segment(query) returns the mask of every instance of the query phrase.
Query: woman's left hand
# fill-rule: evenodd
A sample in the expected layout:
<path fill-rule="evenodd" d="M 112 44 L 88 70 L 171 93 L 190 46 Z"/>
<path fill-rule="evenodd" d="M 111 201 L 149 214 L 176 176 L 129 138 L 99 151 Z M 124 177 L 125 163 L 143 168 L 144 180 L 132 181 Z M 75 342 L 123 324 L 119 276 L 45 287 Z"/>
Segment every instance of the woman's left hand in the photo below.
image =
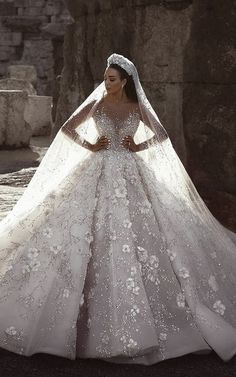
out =
<path fill-rule="evenodd" d="M 126 136 L 122 139 L 122 145 L 129 150 L 133 152 L 135 152 L 139 151 L 138 145 L 136 144 L 135 143 L 132 137 L 133 136 L 128 135 Z"/>

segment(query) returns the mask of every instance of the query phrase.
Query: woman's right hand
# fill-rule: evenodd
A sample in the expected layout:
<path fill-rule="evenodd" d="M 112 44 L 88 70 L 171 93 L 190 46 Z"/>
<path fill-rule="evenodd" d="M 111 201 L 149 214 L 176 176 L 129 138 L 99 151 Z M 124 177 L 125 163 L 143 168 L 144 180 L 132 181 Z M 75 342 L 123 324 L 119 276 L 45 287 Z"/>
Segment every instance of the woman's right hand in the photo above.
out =
<path fill-rule="evenodd" d="M 110 145 L 110 141 L 106 136 L 102 136 L 99 138 L 98 139 L 96 143 L 91 145 L 91 148 L 93 152 L 100 151 L 98 150 L 104 149 L 108 149 Z"/>

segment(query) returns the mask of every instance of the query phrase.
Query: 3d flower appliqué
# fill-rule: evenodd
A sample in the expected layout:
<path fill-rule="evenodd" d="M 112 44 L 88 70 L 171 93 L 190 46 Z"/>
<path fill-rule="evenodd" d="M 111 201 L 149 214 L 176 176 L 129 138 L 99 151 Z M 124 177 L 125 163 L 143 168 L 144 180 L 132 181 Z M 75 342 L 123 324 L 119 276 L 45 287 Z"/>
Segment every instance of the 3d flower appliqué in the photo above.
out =
<path fill-rule="evenodd" d="M 17 334 L 17 331 L 15 327 L 13 326 L 8 327 L 5 331 L 6 333 L 7 334 L 13 336 Z"/>
<path fill-rule="evenodd" d="M 156 268 L 158 268 L 159 264 L 159 258 L 155 255 L 151 255 L 150 258 L 150 263 L 151 267 Z"/>
<path fill-rule="evenodd" d="M 43 235 L 48 238 L 51 238 L 53 234 L 52 229 L 48 227 L 43 230 Z"/>
<path fill-rule="evenodd" d="M 39 250 L 35 248 L 30 248 L 28 254 L 29 259 L 33 259 L 38 257 L 39 253 Z"/>
<path fill-rule="evenodd" d="M 181 267 L 183 268 L 179 269 L 179 273 L 180 277 L 183 277 L 184 279 L 190 277 L 189 272 L 185 267 Z"/>
<path fill-rule="evenodd" d="M 171 261 L 173 261 L 176 257 L 176 253 L 175 252 L 168 249 L 167 248 L 167 253 Z"/>
<path fill-rule="evenodd" d="M 127 346 L 129 348 L 135 348 L 137 346 L 137 342 L 135 341 L 131 338 L 130 338 L 128 343 Z"/>
<path fill-rule="evenodd" d="M 125 244 L 125 245 L 122 246 L 122 250 L 124 253 L 128 253 L 132 250 L 130 250 L 130 246 Z"/>
<path fill-rule="evenodd" d="M 225 315 L 224 314 L 226 308 L 225 305 L 220 301 L 222 300 L 217 300 L 213 305 L 213 309 L 218 313 L 221 315 Z"/>
<path fill-rule="evenodd" d="M 133 294 L 138 295 L 139 293 L 140 288 L 134 280 L 133 278 L 128 278 L 126 281 L 126 285 L 127 289 L 132 291 Z"/>
<path fill-rule="evenodd" d="M 127 194 L 127 191 L 125 187 L 118 187 L 120 188 L 116 188 L 115 191 L 115 196 L 118 198 L 125 198 Z"/>
<path fill-rule="evenodd" d="M 131 309 L 131 314 L 134 318 L 140 311 L 140 310 L 137 305 L 133 305 L 133 307 Z"/>
<path fill-rule="evenodd" d="M 123 222 L 124 227 L 129 229 L 132 225 L 132 223 L 127 219 L 126 218 Z"/>
<path fill-rule="evenodd" d="M 85 240 L 89 243 L 93 241 L 93 237 L 91 233 L 90 232 L 86 232 L 85 236 Z"/>
<path fill-rule="evenodd" d="M 84 302 L 84 294 L 82 294 L 79 305 L 80 307 L 83 306 Z"/>
<path fill-rule="evenodd" d="M 146 262 L 148 257 L 148 255 L 147 250 L 146 250 L 140 246 L 137 246 L 138 252 L 138 256 L 140 261 L 142 262 Z"/>
<path fill-rule="evenodd" d="M 36 272 L 36 270 L 37 272 L 41 264 L 40 261 L 32 260 L 29 262 L 29 265 L 32 271 Z"/>
<path fill-rule="evenodd" d="M 68 298 L 70 294 L 70 291 L 68 289 L 64 289 L 63 294 L 63 298 Z"/>
<path fill-rule="evenodd" d="M 215 276 L 211 275 L 209 279 L 208 278 L 208 282 L 209 286 L 213 289 L 212 290 L 216 292 L 218 290 L 218 286 L 216 281 Z"/>
<path fill-rule="evenodd" d="M 160 333 L 159 335 L 159 339 L 163 341 L 167 339 L 167 334 L 165 333 Z"/>
<path fill-rule="evenodd" d="M 185 307 L 185 295 L 182 293 L 178 293 L 176 297 L 176 300 L 178 307 L 183 308 Z"/>
<path fill-rule="evenodd" d="M 52 253 L 56 255 L 61 251 L 62 247 L 59 245 L 54 245 L 50 247 L 50 251 L 54 252 Z"/>

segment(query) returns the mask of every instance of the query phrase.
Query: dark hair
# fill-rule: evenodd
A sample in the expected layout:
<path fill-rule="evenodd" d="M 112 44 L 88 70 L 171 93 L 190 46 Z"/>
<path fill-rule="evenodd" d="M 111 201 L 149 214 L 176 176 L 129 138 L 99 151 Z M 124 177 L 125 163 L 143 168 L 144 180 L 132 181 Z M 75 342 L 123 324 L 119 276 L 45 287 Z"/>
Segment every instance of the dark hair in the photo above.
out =
<path fill-rule="evenodd" d="M 118 71 L 120 76 L 121 80 L 126 79 L 127 81 L 126 85 L 125 86 L 125 92 L 128 98 L 133 101 L 136 102 L 138 102 L 138 100 L 134 82 L 132 76 L 127 73 L 122 67 L 117 64 L 112 63 L 112 64 L 109 65 L 109 68 L 112 68 Z"/>

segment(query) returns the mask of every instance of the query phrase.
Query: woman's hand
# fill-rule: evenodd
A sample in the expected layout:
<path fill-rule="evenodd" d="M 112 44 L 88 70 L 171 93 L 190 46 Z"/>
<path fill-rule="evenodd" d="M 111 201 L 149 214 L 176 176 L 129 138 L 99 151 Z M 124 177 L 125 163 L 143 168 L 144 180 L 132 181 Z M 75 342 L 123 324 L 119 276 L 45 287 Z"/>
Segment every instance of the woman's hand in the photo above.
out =
<path fill-rule="evenodd" d="M 138 152 L 139 150 L 139 146 L 136 144 L 135 143 L 132 137 L 133 136 L 127 135 L 129 136 L 125 136 L 122 140 L 122 145 L 129 150 L 133 152 Z"/>
<path fill-rule="evenodd" d="M 91 144 L 91 150 L 94 152 L 96 152 L 102 149 L 108 149 L 110 145 L 110 140 L 105 136 L 100 136 L 102 137 L 98 138 L 97 142 L 95 144 Z"/>

